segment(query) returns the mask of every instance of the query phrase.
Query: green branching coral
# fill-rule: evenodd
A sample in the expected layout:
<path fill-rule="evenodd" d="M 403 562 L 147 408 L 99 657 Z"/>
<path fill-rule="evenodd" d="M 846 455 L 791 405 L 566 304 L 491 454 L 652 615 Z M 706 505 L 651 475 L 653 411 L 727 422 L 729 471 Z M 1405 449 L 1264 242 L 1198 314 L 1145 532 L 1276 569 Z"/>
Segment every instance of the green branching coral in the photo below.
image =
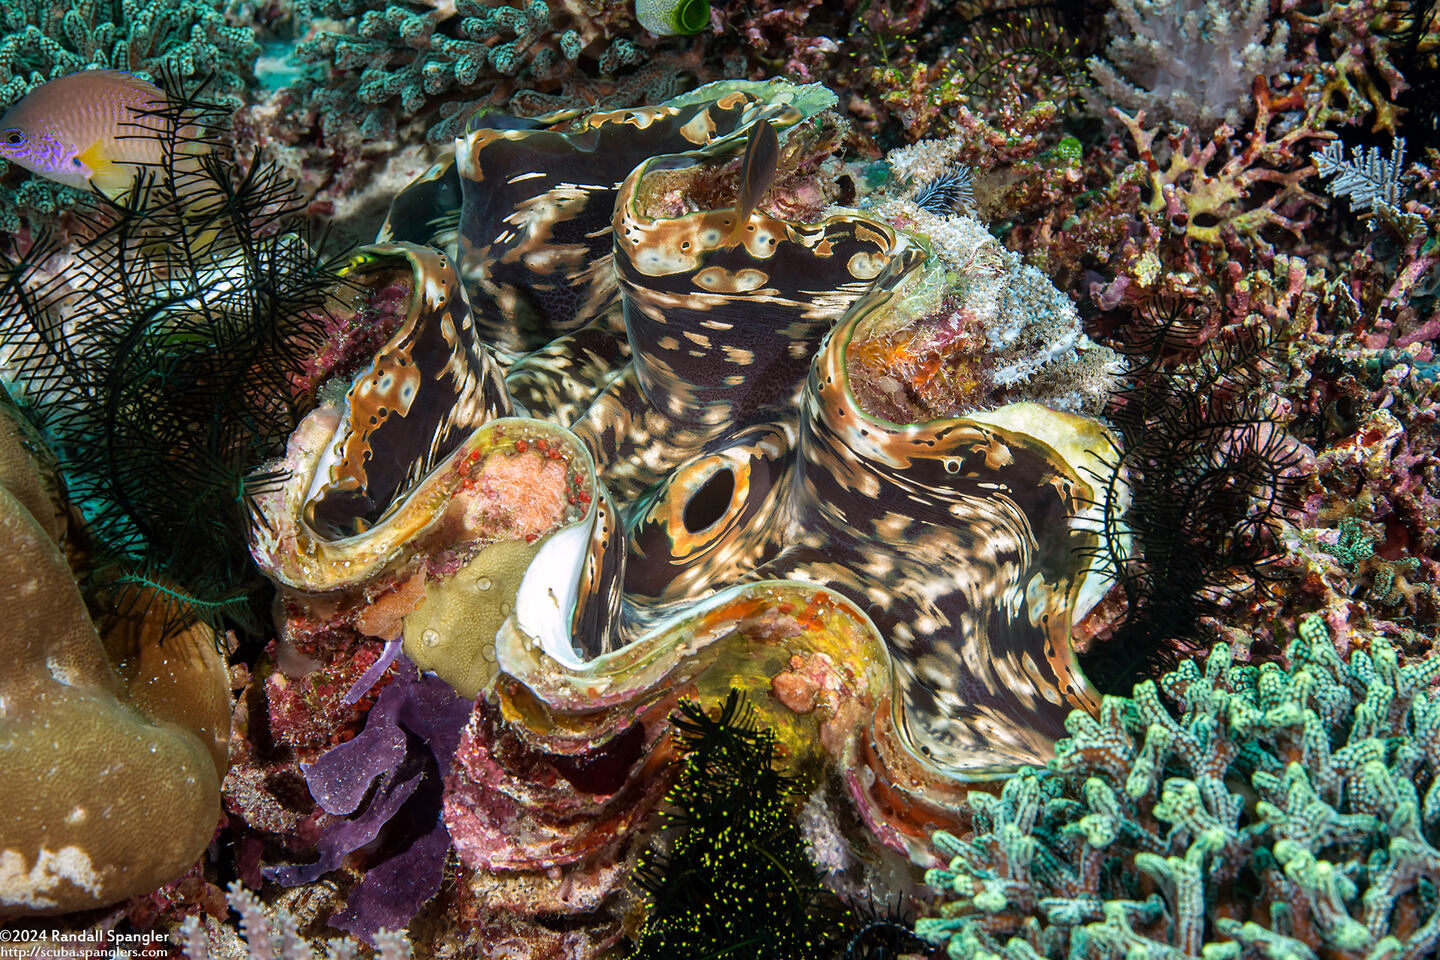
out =
<path fill-rule="evenodd" d="M 665 817 L 674 837 L 668 853 L 646 852 L 635 877 L 650 901 L 649 915 L 630 956 L 650 960 L 701 957 L 764 957 L 773 960 L 815 960 L 834 954 L 854 919 L 820 884 L 792 816 L 796 786 L 773 767 L 775 739 L 770 730 L 757 730 L 733 689 L 718 717 L 712 719 L 696 704 L 684 702 L 673 722 L 681 734 L 685 754 L 682 774 L 669 799 L 673 809 Z"/>
<path fill-rule="evenodd" d="M 1048 771 L 1025 771 L 1008 782 L 1000 796 L 973 792 L 968 800 L 975 827 L 963 837 L 937 832 L 936 846 L 951 862 L 928 873 L 927 882 L 951 897 L 937 916 L 920 920 L 916 931 L 957 958 L 1174 958 L 1298 960 L 1322 957 L 1396 960 L 1434 956 L 1440 935 L 1440 698 L 1428 689 L 1440 674 L 1440 655 L 1404 665 L 1382 636 L 1341 660 L 1319 618 L 1311 617 L 1287 651 L 1288 665 L 1233 665 L 1228 647 L 1216 646 L 1205 661 L 1188 661 L 1160 681 L 1136 685 L 1132 698 L 1106 697 L 1098 719 L 1076 711 Z"/>
<path fill-rule="evenodd" d="M 33 86 L 52 78 L 87 69 L 110 68 L 125 70 L 155 81 L 164 67 L 185 78 L 200 74 L 213 74 L 212 91 L 229 98 L 241 90 L 260 50 L 251 28 L 228 23 L 217 0 L 10 0 L 0 14 L 0 113 L 21 99 Z M 42 222 L 75 203 L 81 192 L 33 177 L 13 189 L 0 186 L 0 234 L 18 231 L 22 216 Z M 8 172 L 9 164 L 0 159 L 0 179 Z"/>
<path fill-rule="evenodd" d="M 1395 588 L 1397 575 L 1411 574 L 1421 565 L 1417 557 L 1404 557 L 1397 560 L 1387 560 L 1376 555 L 1377 540 L 1364 532 L 1361 521 L 1355 517 L 1343 517 L 1339 523 L 1337 539 L 1333 543 L 1317 542 L 1318 550 L 1331 555 L 1351 574 L 1369 574 L 1371 578 L 1369 596 L 1380 603 L 1393 605 L 1403 597 Z"/>
<path fill-rule="evenodd" d="M 513 80 L 531 83 L 557 77 L 584 54 L 595 59 L 599 72 L 606 75 L 642 59 L 640 50 L 625 37 L 608 37 L 602 18 L 581 18 L 543 0 L 502 4 L 466 0 L 306 0 L 298 14 L 301 21 L 343 20 L 342 32 L 321 27 L 297 46 L 297 57 L 329 70 L 314 93 L 329 135 L 356 124 L 366 139 L 393 135 L 395 118 L 412 118 L 446 100 L 474 100 L 481 93 Z M 439 143 L 454 136 L 464 120 L 463 111 L 429 131 L 431 140 Z"/>

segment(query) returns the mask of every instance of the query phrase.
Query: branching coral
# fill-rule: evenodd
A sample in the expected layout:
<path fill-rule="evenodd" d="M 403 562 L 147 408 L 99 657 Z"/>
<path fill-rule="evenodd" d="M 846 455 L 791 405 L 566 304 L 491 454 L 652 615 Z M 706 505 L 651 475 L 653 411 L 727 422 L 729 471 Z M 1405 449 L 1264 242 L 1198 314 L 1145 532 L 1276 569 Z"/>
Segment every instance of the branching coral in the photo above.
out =
<path fill-rule="evenodd" d="M 1138 684 L 1132 699 L 1107 697 L 1098 718 L 1074 713 L 1048 772 L 1025 771 L 1007 784 L 1000 797 L 973 792 L 968 802 L 976 826 L 962 837 L 938 833 L 935 842 L 951 863 L 928 874 L 929 883 L 953 897 L 937 917 L 919 920 L 918 931 L 957 958 L 1114 957 L 1419 957 L 1432 955 L 1440 938 L 1440 914 L 1433 894 L 1440 877 L 1440 851 L 1434 846 L 1440 813 L 1440 708 L 1429 688 L 1440 673 L 1440 656 L 1402 665 L 1389 643 L 1376 636 L 1341 660 L 1320 620 L 1311 618 L 1287 650 L 1287 665 L 1234 666 L 1227 645 L 1216 646 L 1205 661 L 1188 661 L 1161 681 Z"/>
<path fill-rule="evenodd" d="M 1270 258 L 1285 254 L 1311 258 L 1307 271 L 1318 276 L 1320 289 L 1335 278 L 1323 256 L 1345 224 L 1323 214 L 1329 205 L 1314 174 L 1344 172 L 1332 128 L 1366 122 L 1378 129 L 1396 129 L 1392 100 L 1406 85 L 1386 58 L 1390 43 L 1366 26 L 1380 12 L 1377 3 L 1331 4 L 1322 15 L 1287 14 L 1298 27 L 1296 49 L 1302 68 L 1291 73 L 1253 76 L 1244 122 L 1227 120 L 1207 136 L 1191 129 L 1164 136 L 1154 125 L 1154 110 L 1112 110 L 1139 165 L 1121 160 L 1124 141 L 1114 139 L 1089 151 L 1090 192 L 1073 199 L 1063 197 L 1042 215 L 1041 229 L 1016 239 L 1054 271 L 1090 264 L 1115 275 L 1131 305 L 1160 290 L 1187 296 L 1252 275 L 1274 272 Z M 1409 287 L 1430 266 L 1415 218 L 1424 223 L 1433 204 L 1423 201 L 1423 166 L 1412 163 L 1402 178 L 1421 197 L 1392 199 L 1406 228 L 1402 255 L 1385 241 L 1378 245 L 1395 265 L 1387 271 L 1400 290 Z M 1087 198 L 1133 183 L 1142 187 L 1139 207 L 1085 204 Z M 1103 310 L 1113 308 L 1120 300 L 1114 287 L 1096 299 Z M 1369 257 L 1350 258 L 1347 273 L 1365 269 Z M 1352 286 L 1375 288 L 1372 277 Z"/>
<path fill-rule="evenodd" d="M 0 103 L 6 106 L 19 100 L 36 81 L 88 69 L 109 68 L 135 72 L 155 80 L 162 65 L 169 65 L 183 77 L 207 73 L 216 73 L 220 91 L 231 94 L 241 87 L 259 49 L 249 28 L 228 23 L 217 5 L 200 0 L 175 3 L 158 0 L 142 3 L 107 0 L 61 5 L 44 0 L 17 0 L 4 10 L 5 35 L 0 41 Z"/>
<path fill-rule="evenodd" d="M 1335 142 L 1313 157 L 1320 174 L 1334 177 L 1326 187 L 1335 197 L 1347 197 L 1354 213 L 1363 215 L 1373 230 L 1348 260 L 1338 284 L 1336 318 L 1333 328 L 1370 348 L 1405 347 L 1431 340 L 1440 332 L 1440 247 L 1437 238 L 1436 206 L 1440 201 L 1440 174 L 1433 163 L 1404 163 L 1404 140 L 1396 140 L 1388 159 L 1382 158 L 1378 149 L 1356 149 L 1348 159 L 1342 144 Z M 1343 231 L 1348 225 L 1344 217 L 1331 218 Z"/>
<path fill-rule="evenodd" d="M 486 88 L 508 95 L 528 84 L 560 79 L 582 55 L 593 57 L 601 75 L 641 61 L 642 50 L 617 32 L 629 24 L 628 4 L 605 4 L 594 14 L 577 5 L 548 4 L 542 0 L 521 0 L 513 5 L 475 0 L 420 0 L 395 4 L 383 0 L 309 0 L 300 15 L 316 26 L 311 36 L 297 45 L 297 57 L 326 69 L 329 75 L 315 82 L 328 136 L 340 136 L 345 125 L 357 125 L 361 136 L 371 139 L 394 135 L 396 120 L 417 116 L 447 98 L 473 100 Z M 432 129 L 431 141 L 444 143 L 457 135 L 464 116 Z M 335 20 L 344 20 L 347 29 L 330 29 Z"/>
<path fill-rule="evenodd" d="M 1292 10 L 1286 16 L 1298 27 L 1294 48 L 1301 68 L 1248 80 L 1247 107 L 1209 133 L 1191 128 L 1164 134 L 1152 106 L 1142 110 L 1111 109 L 1121 134 L 1087 147 L 1083 164 L 1064 177 L 1032 175 L 1022 179 L 1030 195 L 1047 201 L 1040 207 L 1022 198 L 1017 221 L 1038 220 L 1007 236 L 1007 241 L 1052 276 L 1061 287 L 1078 293 L 1094 284 L 1093 269 L 1115 278 L 1117 285 L 1095 297 L 1103 311 L 1123 301 L 1132 306 L 1159 290 L 1188 297 L 1255 274 L 1272 272 L 1271 258 L 1284 254 L 1311 258 L 1308 271 L 1320 275 L 1323 288 L 1329 265 L 1315 258 L 1337 239 L 1315 163 L 1335 127 L 1385 119 L 1376 113 L 1404 84 L 1384 60 L 1386 46 L 1364 27 L 1376 13 L 1376 4 L 1331 4 L 1322 17 L 1310 18 Z M 1353 51 L 1343 45 L 1359 35 L 1367 42 Z M 982 174 L 976 187 L 984 208 L 986 183 Z M 1340 80 L 1364 85 L 1364 90 L 1336 87 Z"/>
<path fill-rule="evenodd" d="M 1323 237 L 1325 197 L 1316 192 L 1311 154 L 1329 135 L 1323 129 L 1340 115 L 1319 98 L 1308 77 L 1277 91 L 1258 78 L 1252 90 L 1256 116 L 1239 133 L 1224 123 L 1204 141 L 1190 131 L 1164 136 L 1142 115 L 1114 111 L 1125 133 L 1088 152 L 1083 170 L 1085 192 L 1047 185 L 1031 188 L 1054 203 L 1038 212 L 1038 223 L 1013 232 L 1008 239 L 1054 276 L 1063 288 L 1085 287 L 1100 310 L 1139 306 L 1152 299 L 1176 297 L 1207 309 L 1218 300 L 1226 307 L 1216 326 L 1246 322 L 1243 290 L 1290 287 L 1294 252 L 1307 255 Z M 1301 275 L 1307 296 L 1324 291 L 1329 278 L 1316 264 L 1307 264 Z M 1285 307 L 1275 304 L 1276 318 L 1286 316 Z M 1292 335 L 1305 327 L 1292 323 Z"/>
<path fill-rule="evenodd" d="M 216 956 L 245 958 L 249 960 L 317 960 L 322 956 L 329 960 L 352 960 L 363 955 L 363 947 L 349 937 L 326 940 L 323 954 L 301 935 L 299 920 L 285 907 L 268 907 L 237 881 L 231 884 L 226 898 L 230 907 L 240 918 L 239 926 L 244 936 L 213 922 L 203 923 L 193 914 L 183 922 L 171 939 L 187 960 L 209 960 Z M 386 931 L 375 935 L 375 957 L 379 960 L 411 960 L 415 953 L 405 934 L 395 931 Z"/>
<path fill-rule="evenodd" d="M 1299 589 L 1289 602 L 1321 611 L 1340 643 L 1351 643 L 1356 632 L 1382 631 L 1404 643 L 1404 623 L 1430 624 L 1440 616 L 1440 598 L 1434 586 L 1440 575 L 1436 546 L 1440 546 L 1440 462 L 1436 458 L 1437 384 L 1421 375 L 1422 365 L 1403 352 L 1383 367 L 1381 351 L 1346 351 L 1316 365 L 1304 398 L 1308 411 L 1302 426 L 1315 438 L 1318 483 L 1307 499 L 1305 518 L 1296 546 Z"/>
<path fill-rule="evenodd" d="M 1261 242 L 1261 231 L 1272 226 L 1299 236 L 1322 199 L 1301 184 L 1313 171 L 1297 148 L 1318 138 L 1323 122 L 1314 104 L 1302 122 L 1281 124 L 1272 132 L 1271 123 L 1283 113 L 1306 105 L 1304 84 L 1277 97 L 1262 80 L 1254 85 L 1255 116 L 1248 131 L 1233 140 L 1234 129 L 1226 123 L 1204 142 L 1191 131 L 1167 137 L 1164 151 L 1154 149 L 1159 130 L 1143 126 L 1143 116 L 1115 112 L 1149 173 L 1151 193 L 1145 209 L 1161 218 L 1171 231 L 1184 234 L 1189 241 L 1219 246 L 1227 231 L 1245 240 Z"/>
<path fill-rule="evenodd" d="M 1402 62 L 1416 75 L 1416 60 L 1410 57 L 1403 16 L 1404 5 L 1383 0 L 1348 0 L 1321 6 L 1318 10 L 1305 4 L 1289 14 L 1301 52 L 1299 69 L 1316 77 L 1321 100 L 1333 106 L 1344 124 L 1365 123 L 1372 131 L 1402 135 L 1402 114 L 1414 117 L 1415 95 L 1419 90 L 1401 69 Z M 1400 28 L 1402 36 L 1397 38 L 1389 28 Z"/>

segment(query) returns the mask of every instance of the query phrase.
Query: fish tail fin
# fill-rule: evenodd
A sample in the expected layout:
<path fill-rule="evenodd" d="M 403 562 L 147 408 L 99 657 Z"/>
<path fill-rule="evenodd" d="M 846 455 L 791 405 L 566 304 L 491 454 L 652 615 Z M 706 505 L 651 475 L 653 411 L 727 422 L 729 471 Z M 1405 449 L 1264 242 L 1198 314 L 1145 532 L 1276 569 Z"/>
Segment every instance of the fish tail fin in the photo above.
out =
<path fill-rule="evenodd" d="M 745 229 L 749 221 L 751 211 L 742 209 L 737 207 L 735 211 L 736 221 L 726 239 L 726 245 L 732 245 L 743 243 Z"/>

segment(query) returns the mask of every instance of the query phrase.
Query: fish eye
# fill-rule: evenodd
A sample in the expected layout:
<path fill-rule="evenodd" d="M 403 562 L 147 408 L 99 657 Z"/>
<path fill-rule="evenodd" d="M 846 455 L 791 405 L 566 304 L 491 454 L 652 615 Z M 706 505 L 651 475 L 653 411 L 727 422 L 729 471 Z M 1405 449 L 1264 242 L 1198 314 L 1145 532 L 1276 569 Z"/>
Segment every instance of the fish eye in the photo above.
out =
<path fill-rule="evenodd" d="M 25 137 L 22 131 L 18 130 L 11 130 L 3 132 L 4 144 L 12 146 L 19 145 L 25 142 Z"/>

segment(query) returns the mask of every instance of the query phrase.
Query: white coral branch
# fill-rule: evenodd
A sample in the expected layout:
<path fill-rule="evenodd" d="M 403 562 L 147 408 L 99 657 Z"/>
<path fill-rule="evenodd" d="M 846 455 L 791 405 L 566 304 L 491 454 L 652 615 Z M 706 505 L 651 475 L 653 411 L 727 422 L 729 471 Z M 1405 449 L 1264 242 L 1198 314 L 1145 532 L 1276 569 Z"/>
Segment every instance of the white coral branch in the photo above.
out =
<path fill-rule="evenodd" d="M 298 920 L 284 908 L 268 908 L 251 892 L 236 881 L 230 885 L 227 900 L 232 910 L 239 914 L 240 938 L 220 925 L 215 927 L 221 937 L 227 937 L 242 949 L 238 954 L 249 960 L 316 960 L 320 955 L 300 933 Z M 218 955 L 236 955 L 236 950 L 214 949 L 208 932 L 197 917 L 191 916 L 182 923 L 172 938 L 187 960 L 209 960 Z M 414 960 L 413 948 L 404 931 L 390 931 L 382 929 L 374 937 L 376 960 Z M 325 941 L 324 960 L 354 960 L 361 954 L 360 945 L 350 937 L 337 937 Z"/>
<path fill-rule="evenodd" d="M 1402 215 L 1400 205 L 1405 192 L 1404 161 L 1405 139 L 1396 138 L 1390 159 L 1383 158 L 1378 147 L 1356 147 L 1348 159 L 1344 144 L 1338 140 L 1327 143 L 1323 149 L 1311 156 L 1321 177 L 1336 175 L 1326 189 L 1334 198 L 1348 197 L 1355 210 L 1364 213 L 1390 213 L 1397 217 Z"/>

